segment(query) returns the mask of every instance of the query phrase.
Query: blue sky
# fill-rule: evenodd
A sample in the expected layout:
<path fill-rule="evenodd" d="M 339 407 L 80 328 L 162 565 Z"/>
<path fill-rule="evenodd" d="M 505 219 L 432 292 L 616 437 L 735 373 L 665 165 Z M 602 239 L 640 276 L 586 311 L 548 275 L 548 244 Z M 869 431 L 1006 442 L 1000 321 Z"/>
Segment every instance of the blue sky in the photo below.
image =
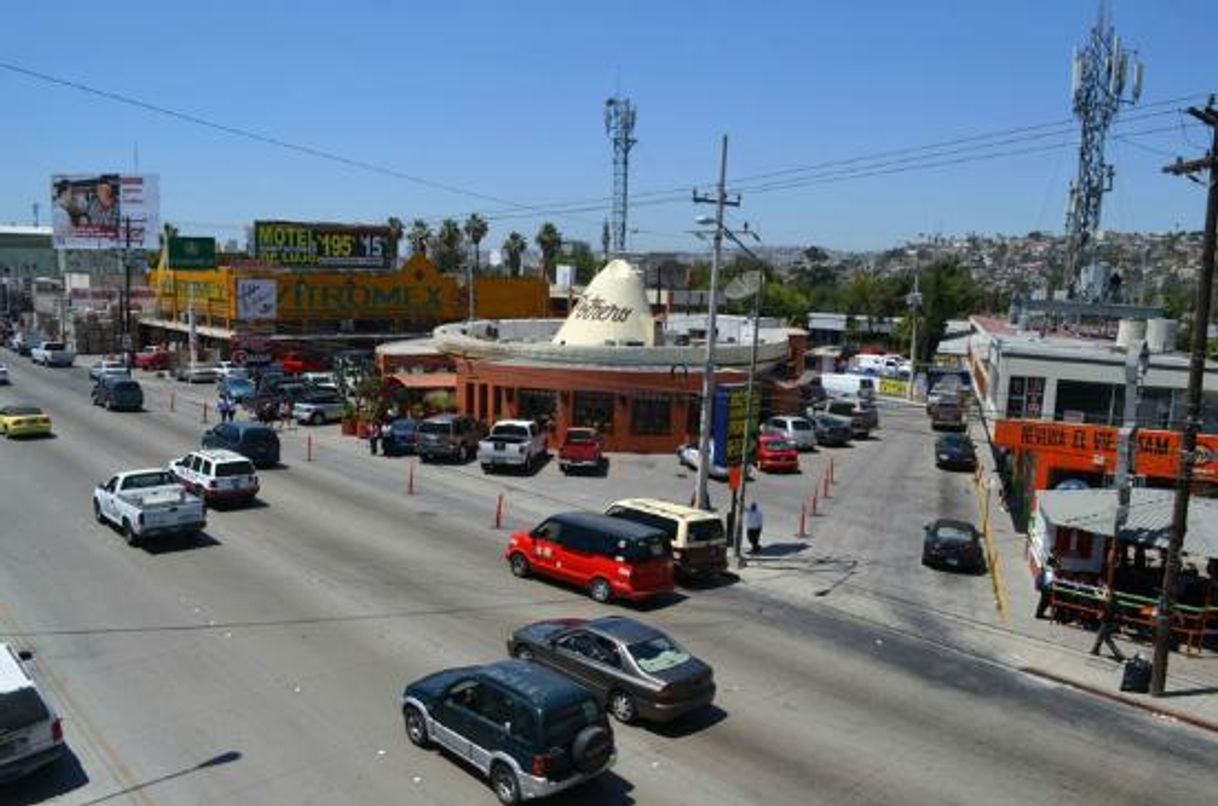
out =
<path fill-rule="evenodd" d="M 542 220 L 552 219 L 567 236 L 598 243 L 611 187 L 611 154 L 602 119 L 604 99 L 618 90 L 639 108 L 630 177 L 632 194 L 666 203 L 631 206 L 632 249 L 698 249 L 688 232 L 699 213 L 686 189 L 714 182 L 720 135 L 729 135 L 729 174 L 745 192 L 734 222 L 748 221 L 771 244 L 883 249 L 924 232 L 1023 232 L 1062 227 L 1066 189 L 1077 160 L 1072 146 L 938 168 L 767 190 L 745 177 L 835 160 L 866 158 L 890 150 L 1069 119 L 1069 55 L 1096 17 L 1095 0 L 800 2 L 456 2 L 212 2 L 205 4 L 135 2 L 24 4 L 9 10 L 0 61 L 519 205 L 549 206 L 584 201 L 602 210 L 539 213 L 305 155 L 197 126 L 0 69 L 0 94 L 5 99 L 0 222 L 30 223 L 32 202 L 40 202 L 45 223 L 51 173 L 132 170 L 137 143 L 140 171 L 160 173 L 162 216 L 188 233 L 235 237 L 255 218 L 376 222 L 481 212 L 491 218 L 491 247 L 516 228 L 531 239 Z M 1118 171 L 1114 192 L 1105 199 L 1104 226 L 1115 229 L 1200 229 L 1204 203 L 1201 187 L 1159 174 L 1169 154 L 1200 155 L 1207 133 L 1173 113 L 1120 124 L 1108 152 Z M 1116 29 L 1148 65 L 1143 104 L 1218 90 L 1217 2 L 1194 0 L 1153 3 L 1113 0 Z M 1068 142 L 1072 133 L 995 150 Z M 1169 105 L 1128 110 L 1126 116 L 1176 109 Z"/>

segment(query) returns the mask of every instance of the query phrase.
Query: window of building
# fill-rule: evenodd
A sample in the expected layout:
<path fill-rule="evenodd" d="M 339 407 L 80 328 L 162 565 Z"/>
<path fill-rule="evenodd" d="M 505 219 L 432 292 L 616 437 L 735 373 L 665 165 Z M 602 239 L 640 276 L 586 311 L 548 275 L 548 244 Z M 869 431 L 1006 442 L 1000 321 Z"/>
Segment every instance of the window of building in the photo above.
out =
<path fill-rule="evenodd" d="M 1067 380 L 1061 380 L 1057 382 L 1054 419 L 1076 423 L 1099 424 L 1107 425 L 1112 423 L 1114 414 L 1118 421 L 1123 414 L 1123 394 L 1117 396 L 1114 392 L 1115 388 L 1112 384 Z"/>
<path fill-rule="evenodd" d="M 631 433 L 635 435 L 665 435 L 671 432 L 671 399 L 666 395 L 640 395 L 633 399 L 631 405 Z"/>
<path fill-rule="evenodd" d="M 1044 377 L 1018 376 L 1010 377 L 1006 411 L 1008 418 L 1018 419 L 1022 418 L 1035 419 L 1040 418 L 1042 413 L 1045 382 Z"/>
<path fill-rule="evenodd" d="M 575 391 L 573 398 L 572 425 L 579 427 L 586 427 L 595 428 L 603 434 L 611 434 L 613 430 L 614 412 L 614 401 L 613 394 L 605 392 Z"/>
<path fill-rule="evenodd" d="M 521 419 L 531 419 L 537 421 L 543 429 L 547 427 L 554 421 L 557 408 L 557 392 L 549 390 L 521 388 L 516 394 L 517 404 L 517 417 Z"/>

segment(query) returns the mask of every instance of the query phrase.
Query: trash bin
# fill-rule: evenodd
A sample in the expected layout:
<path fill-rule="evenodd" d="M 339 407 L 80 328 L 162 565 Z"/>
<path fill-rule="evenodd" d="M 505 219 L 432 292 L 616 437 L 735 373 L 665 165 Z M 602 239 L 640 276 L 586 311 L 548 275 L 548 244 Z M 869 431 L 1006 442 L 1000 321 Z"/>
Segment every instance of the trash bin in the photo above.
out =
<path fill-rule="evenodd" d="M 1126 661 L 1124 668 L 1122 680 L 1120 687 L 1121 691 L 1137 693 L 1148 693 L 1152 672 L 1152 664 L 1139 654 Z"/>

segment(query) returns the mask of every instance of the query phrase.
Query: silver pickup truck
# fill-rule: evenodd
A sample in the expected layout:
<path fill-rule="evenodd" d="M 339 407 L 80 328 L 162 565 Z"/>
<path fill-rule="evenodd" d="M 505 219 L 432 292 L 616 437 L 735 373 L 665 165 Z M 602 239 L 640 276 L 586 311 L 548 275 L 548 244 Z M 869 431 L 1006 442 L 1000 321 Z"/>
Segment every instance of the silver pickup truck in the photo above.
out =
<path fill-rule="evenodd" d="M 119 473 L 95 489 L 93 495 L 94 516 L 100 524 L 109 524 L 120 529 L 129 545 L 134 546 L 150 538 L 178 535 L 194 535 L 206 527 L 206 512 L 204 502 L 198 497 L 187 492 L 172 473 L 162 468 Z"/>
<path fill-rule="evenodd" d="M 74 350 L 61 342 L 49 342 L 42 342 L 39 346 L 31 348 L 30 356 L 33 363 L 45 366 L 73 366 L 75 355 Z"/>
<path fill-rule="evenodd" d="M 529 420 L 503 420 L 494 424 L 489 433 L 478 445 L 478 459 L 484 472 L 490 473 L 495 469 L 503 467 L 517 468 L 528 472 L 540 463 L 546 454 L 546 438 L 536 422 Z"/>

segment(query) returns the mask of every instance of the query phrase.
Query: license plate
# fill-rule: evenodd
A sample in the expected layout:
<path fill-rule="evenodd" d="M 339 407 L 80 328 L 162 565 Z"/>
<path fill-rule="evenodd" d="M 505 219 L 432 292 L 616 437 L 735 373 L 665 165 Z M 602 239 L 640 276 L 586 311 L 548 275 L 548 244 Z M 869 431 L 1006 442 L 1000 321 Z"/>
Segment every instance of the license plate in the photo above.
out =
<path fill-rule="evenodd" d="M 951 557 L 946 559 L 947 565 L 952 566 L 959 566 L 959 559 L 957 558 Z"/>

